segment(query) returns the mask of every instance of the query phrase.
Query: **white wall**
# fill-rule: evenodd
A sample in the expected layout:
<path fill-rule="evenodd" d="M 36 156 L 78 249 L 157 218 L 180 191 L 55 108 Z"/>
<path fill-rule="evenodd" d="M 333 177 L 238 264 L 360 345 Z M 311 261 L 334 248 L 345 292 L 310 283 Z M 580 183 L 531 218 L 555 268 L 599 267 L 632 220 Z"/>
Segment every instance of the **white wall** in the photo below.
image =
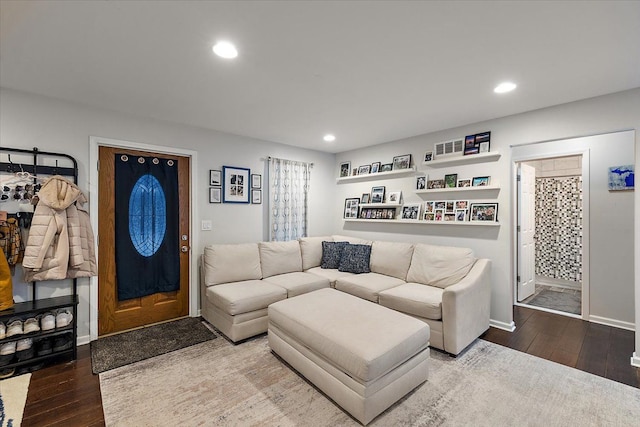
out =
<path fill-rule="evenodd" d="M 498 198 L 500 228 L 389 224 L 346 223 L 341 220 L 341 206 L 335 210 L 336 228 L 343 232 L 371 239 L 400 240 L 471 247 L 478 256 L 492 259 L 492 323 L 497 326 L 508 327 L 513 323 L 512 220 L 511 146 L 530 143 L 598 134 L 624 129 L 640 129 L 640 89 L 627 91 L 442 131 L 339 154 L 336 159 L 336 175 L 340 162 L 351 161 L 353 167 L 377 161 L 390 162 L 393 156 L 411 153 L 420 170 L 427 172 L 431 178 L 442 178 L 445 173 L 459 173 L 459 178 L 490 175 L 493 182 L 501 186 Z M 448 140 L 484 131 L 491 131 L 491 150 L 503 154 L 497 162 L 433 169 L 424 168 L 421 163 L 425 151 L 431 151 L 434 143 Z M 622 254 L 622 262 L 613 262 L 619 270 L 614 273 L 620 289 L 613 295 L 606 295 L 609 284 L 606 275 L 592 284 L 593 295 L 601 300 L 593 305 L 592 315 L 635 324 L 633 301 L 634 275 L 633 254 Z M 413 178 L 397 178 L 383 181 L 336 185 L 336 198 L 359 197 L 373 185 L 386 185 L 387 190 L 402 190 L 406 202 L 417 202 L 425 200 L 413 193 Z M 609 246 L 621 244 L 632 251 L 633 212 L 628 212 L 623 222 L 610 226 L 627 231 L 622 242 L 608 240 L 607 230 L 594 234 L 603 241 L 592 240 L 592 244 Z M 633 162 L 633 152 L 627 147 L 605 147 L 612 152 L 621 148 L 629 163 Z M 633 193 L 626 193 L 624 207 L 633 199 Z M 635 133 L 635 147 L 640 146 L 640 132 Z M 604 259 L 600 265 L 607 265 Z"/>
<path fill-rule="evenodd" d="M 42 150 L 67 153 L 77 158 L 79 169 L 79 186 L 87 193 L 89 186 L 89 154 L 89 136 L 96 136 L 161 146 L 178 147 L 198 152 L 198 164 L 192 165 L 198 177 L 199 187 L 192 190 L 198 192 L 199 202 L 195 208 L 201 219 L 212 219 L 213 231 L 199 232 L 200 224 L 194 224 L 194 230 L 200 233 L 199 247 L 191 249 L 194 255 L 202 253 L 205 245 L 216 243 L 229 243 L 265 240 L 268 229 L 266 219 L 267 209 L 265 183 L 263 178 L 263 205 L 208 204 L 209 169 L 221 170 L 223 165 L 250 168 L 253 173 L 261 173 L 265 179 L 265 157 L 272 156 L 315 163 L 311 173 L 309 217 L 309 234 L 332 234 L 335 223 L 326 213 L 335 201 L 330 184 L 334 179 L 335 155 L 218 132 L 116 113 L 7 89 L 0 88 L 0 146 L 27 149 L 37 147 Z M 84 336 L 89 334 L 89 301 L 88 280 L 82 278 L 78 283 L 80 296 L 78 334 Z M 63 281 L 38 284 L 38 297 L 67 294 L 70 290 L 69 282 Z M 30 289 L 19 279 L 21 272 L 16 273 L 14 290 L 19 301 L 30 297 Z"/>

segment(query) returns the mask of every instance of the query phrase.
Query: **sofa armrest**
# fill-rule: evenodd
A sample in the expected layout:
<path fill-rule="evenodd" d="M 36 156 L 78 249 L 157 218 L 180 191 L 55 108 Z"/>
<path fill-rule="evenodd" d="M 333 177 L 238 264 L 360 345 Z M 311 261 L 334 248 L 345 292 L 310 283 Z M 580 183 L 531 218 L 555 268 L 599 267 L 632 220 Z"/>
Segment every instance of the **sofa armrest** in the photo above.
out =
<path fill-rule="evenodd" d="M 490 283 L 491 261 L 487 259 L 478 259 L 467 275 L 457 284 L 445 288 L 442 299 L 442 314 L 444 345 L 444 350 L 452 354 L 457 355 L 466 347 L 489 328 L 490 316 L 491 287 Z"/>

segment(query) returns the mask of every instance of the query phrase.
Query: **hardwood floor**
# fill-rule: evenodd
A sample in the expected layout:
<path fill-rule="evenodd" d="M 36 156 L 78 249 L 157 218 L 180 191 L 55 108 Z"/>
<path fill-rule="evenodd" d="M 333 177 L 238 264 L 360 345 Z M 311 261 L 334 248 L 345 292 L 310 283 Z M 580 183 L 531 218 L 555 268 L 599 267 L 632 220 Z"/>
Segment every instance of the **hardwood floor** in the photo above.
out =
<path fill-rule="evenodd" d="M 517 327 L 514 333 L 492 328 L 480 338 L 620 382 L 640 389 L 640 369 L 630 366 L 630 357 L 634 350 L 634 332 L 586 322 L 581 320 L 522 307 L 514 307 L 514 316 Z M 79 347 L 77 361 L 46 368 L 32 374 L 22 426 L 105 426 L 98 375 L 92 375 L 89 345 Z"/>
<path fill-rule="evenodd" d="M 634 351 L 634 332 L 588 322 L 578 319 L 519 306 L 514 306 L 515 331 L 511 333 L 500 329 L 491 328 L 480 338 L 523 352 L 572 367 L 638 388 L 640 388 L 640 369 L 630 365 L 630 358 Z"/>

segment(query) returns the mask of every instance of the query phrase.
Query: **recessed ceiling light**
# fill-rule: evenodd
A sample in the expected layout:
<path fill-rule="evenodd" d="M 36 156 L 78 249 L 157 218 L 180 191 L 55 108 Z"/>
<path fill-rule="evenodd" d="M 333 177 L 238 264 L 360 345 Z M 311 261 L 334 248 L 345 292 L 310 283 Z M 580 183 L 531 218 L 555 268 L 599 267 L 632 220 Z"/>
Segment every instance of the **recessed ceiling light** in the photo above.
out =
<path fill-rule="evenodd" d="M 230 59 L 234 58 L 238 56 L 238 52 L 236 48 L 232 43 L 225 41 L 220 41 L 213 46 L 213 52 L 217 55 L 223 58 Z"/>
<path fill-rule="evenodd" d="M 330 134 L 326 134 L 325 136 L 324 134 L 323 140 L 326 142 L 331 142 L 335 141 L 336 137 L 334 135 Z"/>
<path fill-rule="evenodd" d="M 494 88 L 494 92 L 500 94 L 509 92 L 515 89 L 518 86 L 514 83 L 510 82 L 503 82 Z"/>

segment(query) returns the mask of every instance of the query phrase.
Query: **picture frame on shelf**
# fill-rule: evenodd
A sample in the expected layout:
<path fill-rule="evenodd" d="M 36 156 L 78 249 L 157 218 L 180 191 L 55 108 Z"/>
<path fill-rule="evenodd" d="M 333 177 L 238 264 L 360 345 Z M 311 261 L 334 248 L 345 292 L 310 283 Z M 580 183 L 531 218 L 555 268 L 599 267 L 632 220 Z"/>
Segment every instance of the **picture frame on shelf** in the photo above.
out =
<path fill-rule="evenodd" d="M 393 170 L 393 163 L 385 163 L 387 164 L 382 164 L 380 168 L 380 172 L 389 172 Z"/>
<path fill-rule="evenodd" d="M 468 210 L 466 209 L 456 209 L 455 214 L 455 221 L 460 222 L 464 222 L 467 220 Z"/>
<path fill-rule="evenodd" d="M 347 177 L 349 176 L 351 168 L 351 162 L 349 161 L 345 162 L 342 162 L 340 165 L 340 171 L 339 176 L 340 178 Z"/>
<path fill-rule="evenodd" d="M 422 190 L 426 189 L 426 185 L 427 177 L 425 176 L 417 176 L 416 179 L 416 189 L 418 190 Z"/>
<path fill-rule="evenodd" d="M 471 187 L 471 179 L 467 179 L 469 178 L 465 179 L 459 179 L 458 178 L 457 187 L 461 188 L 466 187 Z"/>
<path fill-rule="evenodd" d="M 344 214 L 343 218 L 348 219 L 354 219 L 358 218 L 358 207 L 360 202 L 360 198 L 346 198 L 345 201 Z"/>
<path fill-rule="evenodd" d="M 481 153 L 485 153 L 490 151 L 490 137 L 491 133 L 492 132 L 489 131 L 485 132 L 479 133 L 475 135 L 475 143 L 478 147 L 478 152 Z"/>
<path fill-rule="evenodd" d="M 219 187 L 210 187 L 209 190 L 209 203 L 221 203 L 221 188 Z"/>
<path fill-rule="evenodd" d="M 469 207 L 469 201 L 467 200 L 457 200 L 455 203 L 455 208 L 456 210 L 463 209 L 468 209 Z"/>
<path fill-rule="evenodd" d="M 262 204 L 262 190 L 260 189 L 252 189 L 251 192 L 252 196 L 251 197 L 251 203 L 254 204 Z"/>
<path fill-rule="evenodd" d="M 490 176 L 480 176 L 478 177 L 474 177 L 472 181 L 472 185 L 473 187 L 482 186 L 488 186 L 490 182 Z"/>
<path fill-rule="evenodd" d="M 249 189 L 250 179 L 250 169 L 246 168 L 237 167 L 223 166 L 223 203 L 241 203 L 248 204 L 250 201 L 250 193 Z"/>
<path fill-rule="evenodd" d="M 446 174 L 444 180 L 445 184 L 445 188 L 456 188 L 457 184 L 457 179 L 458 175 L 456 174 Z"/>
<path fill-rule="evenodd" d="M 377 187 L 372 187 L 370 203 L 382 203 L 385 199 L 385 186 L 375 186 Z"/>
<path fill-rule="evenodd" d="M 446 207 L 446 201 L 435 201 L 435 209 L 444 211 Z"/>
<path fill-rule="evenodd" d="M 358 168 L 357 176 L 358 175 L 362 175 L 369 174 L 371 169 L 371 165 L 363 165 Z"/>
<path fill-rule="evenodd" d="M 370 201 L 370 197 L 371 197 L 370 193 L 363 193 L 361 197 L 361 203 L 364 204 L 368 204 Z"/>
<path fill-rule="evenodd" d="M 445 183 L 444 179 L 436 179 L 434 180 L 428 180 L 427 183 L 427 188 L 430 189 L 440 189 L 445 188 Z"/>
<path fill-rule="evenodd" d="M 447 213 L 445 212 L 443 219 L 444 221 L 448 221 L 451 222 L 455 221 L 455 213 Z"/>
<path fill-rule="evenodd" d="M 412 204 L 407 204 L 402 207 L 402 213 L 400 219 L 403 220 L 418 220 L 420 217 L 420 213 L 421 203 L 414 203 Z"/>
<path fill-rule="evenodd" d="M 371 168 L 370 173 L 378 173 L 380 170 L 381 163 L 379 162 L 375 162 L 371 164 Z"/>
<path fill-rule="evenodd" d="M 423 160 L 424 163 L 429 162 L 433 160 L 434 159 L 433 152 L 431 151 L 426 151 Z"/>
<path fill-rule="evenodd" d="M 434 221 L 442 221 L 444 220 L 444 216 L 445 214 L 443 209 L 436 209 L 434 212 Z"/>
<path fill-rule="evenodd" d="M 400 191 L 395 191 L 393 192 L 388 192 L 386 198 L 385 203 L 398 204 L 400 204 L 402 199 L 402 192 Z"/>
<path fill-rule="evenodd" d="M 219 170 L 210 170 L 210 186 L 219 187 L 222 185 L 222 178 L 221 171 Z"/>
<path fill-rule="evenodd" d="M 262 176 L 259 174 L 252 174 L 251 177 L 251 188 L 254 189 L 261 189 L 262 187 Z"/>
<path fill-rule="evenodd" d="M 479 145 L 476 145 L 475 138 L 475 134 L 473 135 L 469 135 L 465 136 L 464 145 L 464 150 L 463 154 L 466 155 L 478 154 L 479 152 Z"/>
<path fill-rule="evenodd" d="M 424 214 L 430 213 L 433 214 L 435 210 L 435 202 L 433 201 L 426 201 L 428 202 L 424 202 L 424 206 L 423 210 Z"/>
<path fill-rule="evenodd" d="M 445 213 L 454 213 L 455 206 L 455 202 L 453 201 L 446 201 L 445 208 Z"/>
<path fill-rule="evenodd" d="M 435 221 L 435 213 L 433 212 L 425 212 L 424 214 L 424 218 L 422 218 L 426 221 Z"/>
<path fill-rule="evenodd" d="M 392 170 L 398 170 L 409 169 L 411 166 L 411 154 L 404 154 L 406 155 L 402 155 L 393 157 L 393 161 L 392 163 L 393 165 Z"/>
<path fill-rule="evenodd" d="M 497 222 L 498 214 L 498 203 L 471 203 L 470 208 L 470 222 Z"/>
<path fill-rule="evenodd" d="M 387 212 L 386 219 L 391 219 L 391 220 L 395 219 L 395 214 L 396 210 L 392 208 L 388 209 L 387 208 Z"/>
<path fill-rule="evenodd" d="M 357 168 L 353 168 L 352 171 L 352 176 L 356 176 L 357 174 L 358 169 Z"/>

